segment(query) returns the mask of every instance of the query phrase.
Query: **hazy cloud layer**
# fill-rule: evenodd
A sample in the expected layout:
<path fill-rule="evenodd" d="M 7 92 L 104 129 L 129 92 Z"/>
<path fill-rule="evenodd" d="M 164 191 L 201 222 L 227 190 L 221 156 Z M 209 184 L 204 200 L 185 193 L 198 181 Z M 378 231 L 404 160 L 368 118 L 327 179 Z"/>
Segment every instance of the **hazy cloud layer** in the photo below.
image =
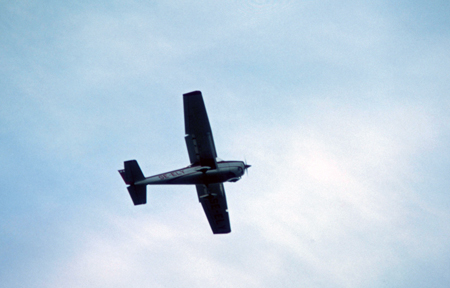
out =
<path fill-rule="evenodd" d="M 0 4 L 0 87 L 3 95 L 0 110 L 0 147 L 2 196 L 0 231 L 0 287 L 125 287 L 132 286 L 169 287 L 195 286 L 200 287 L 447 287 L 450 282 L 449 214 L 449 115 L 449 4 L 418 1 L 405 3 L 330 1 L 323 2 L 278 0 L 260 1 L 210 2 L 205 1 L 60 3 L 56 1 L 11 1 Z M 134 208 L 117 170 L 124 160 L 137 158 L 146 176 L 189 165 L 184 140 L 182 94 L 194 90 L 202 90 L 221 159 L 246 159 L 252 166 L 247 177 L 236 183 L 225 184 L 233 232 L 228 235 L 212 235 L 193 186 L 149 187 L 148 205 Z"/>

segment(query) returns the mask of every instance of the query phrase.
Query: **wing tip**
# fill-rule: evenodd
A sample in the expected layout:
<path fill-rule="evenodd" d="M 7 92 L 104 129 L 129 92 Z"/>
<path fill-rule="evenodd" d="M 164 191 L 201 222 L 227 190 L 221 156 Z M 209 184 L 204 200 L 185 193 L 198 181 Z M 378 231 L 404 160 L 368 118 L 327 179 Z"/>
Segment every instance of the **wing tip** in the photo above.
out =
<path fill-rule="evenodd" d="M 183 96 L 187 97 L 187 96 L 202 95 L 201 91 L 197 90 L 183 94 Z"/>
<path fill-rule="evenodd" d="M 213 229 L 213 234 L 229 234 L 231 231 L 231 229 L 221 229 L 219 230 L 214 231 Z"/>

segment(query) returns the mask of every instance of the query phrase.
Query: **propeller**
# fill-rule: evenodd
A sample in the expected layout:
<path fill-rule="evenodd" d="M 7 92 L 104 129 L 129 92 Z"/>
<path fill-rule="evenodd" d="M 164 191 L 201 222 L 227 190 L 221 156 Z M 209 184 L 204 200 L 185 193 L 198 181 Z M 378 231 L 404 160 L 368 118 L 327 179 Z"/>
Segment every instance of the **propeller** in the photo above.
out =
<path fill-rule="evenodd" d="M 248 165 L 245 157 L 244 160 L 245 158 L 244 163 L 244 168 L 246 169 L 244 169 L 248 177 L 248 170 L 246 170 L 252 166 L 250 165 Z"/>

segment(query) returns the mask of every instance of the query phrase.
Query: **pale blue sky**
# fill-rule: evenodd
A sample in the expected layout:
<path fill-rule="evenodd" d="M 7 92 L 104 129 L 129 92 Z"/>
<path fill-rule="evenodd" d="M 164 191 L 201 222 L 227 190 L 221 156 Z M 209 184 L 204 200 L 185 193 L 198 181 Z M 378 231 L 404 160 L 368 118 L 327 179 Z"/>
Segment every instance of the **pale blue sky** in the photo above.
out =
<path fill-rule="evenodd" d="M 350 1 L 236 0 L 232 1 L 1 1 L 0 6 L 0 154 L 1 164 L 0 249 L 0 287 L 390 287 L 450 287 L 450 181 L 448 175 L 450 168 L 450 73 L 450 5 L 448 1 Z M 246 159 L 253 166 L 240 182 L 225 184 L 233 233 L 213 236 L 193 186 L 153 186 L 148 189 L 148 205 L 134 207 L 118 172 L 124 160 L 137 159 L 146 176 L 189 165 L 184 136 L 182 93 L 202 90 L 220 158 L 230 160 Z"/>

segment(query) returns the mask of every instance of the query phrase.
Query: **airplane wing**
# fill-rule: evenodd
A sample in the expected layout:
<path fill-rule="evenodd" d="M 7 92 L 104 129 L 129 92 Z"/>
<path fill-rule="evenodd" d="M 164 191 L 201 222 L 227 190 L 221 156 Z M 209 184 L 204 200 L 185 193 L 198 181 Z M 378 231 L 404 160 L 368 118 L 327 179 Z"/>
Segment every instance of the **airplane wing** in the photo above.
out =
<path fill-rule="evenodd" d="M 208 186 L 200 184 L 196 185 L 198 196 L 207 217 L 209 223 L 214 234 L 222 234 L 231 232 L 230 222 L 228 213 L 227 204 L 224 188 L 222 183 L 218 183 L 214 184 L 209 184 Z"/>
<path fill-rule="evenodd" d="M 202 95 L 200 91 L 194 91 L 183 95 L 185 120 L 185 132 L 186 134 L 185 139 L 191 164 L 194 165 L 208 166 L 212 169 L 216 169 L 217 165 L 216 161 L 217 155 L 214 143 L 211 129 Z"/>

